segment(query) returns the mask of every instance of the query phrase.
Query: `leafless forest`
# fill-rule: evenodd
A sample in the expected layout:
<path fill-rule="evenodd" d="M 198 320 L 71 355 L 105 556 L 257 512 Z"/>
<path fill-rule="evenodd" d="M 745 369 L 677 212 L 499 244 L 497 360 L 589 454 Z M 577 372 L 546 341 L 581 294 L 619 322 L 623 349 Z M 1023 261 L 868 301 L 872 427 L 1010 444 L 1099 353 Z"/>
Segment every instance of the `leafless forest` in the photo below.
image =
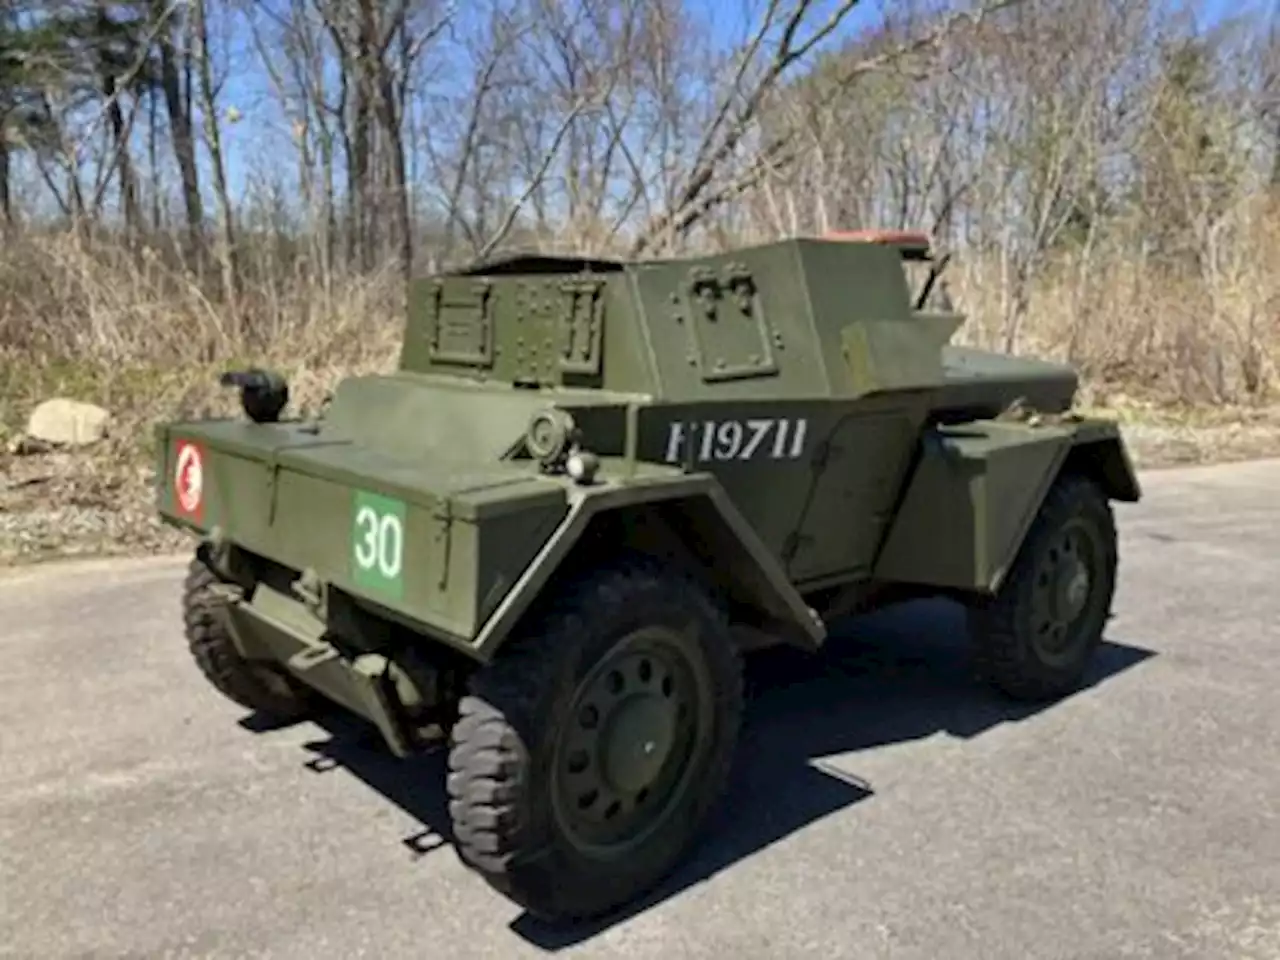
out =
<path fill-rule="evenodd" d="M 405 275 L 519 246 L 648 257 L 857 225 L 921 227 L 955 255 L 949 290 L 969 316 L 966 340 L 1068 358 L 1081 365 L 1094 392 L 1223 405 L 1268 403 L 1280 382 L 1280 17 L 1267 5 L 1125 0 L 972 0 L 968 3 L 777 0 L 126 0 L 0 0 L 0 418 L 14 423 L 30 400 L 60 391 L 151 418 L 205 402 L 213 368 L 250 357 L 275 363 L 319 390 L 341 372 L 390 364 L 396 343 Z"/>

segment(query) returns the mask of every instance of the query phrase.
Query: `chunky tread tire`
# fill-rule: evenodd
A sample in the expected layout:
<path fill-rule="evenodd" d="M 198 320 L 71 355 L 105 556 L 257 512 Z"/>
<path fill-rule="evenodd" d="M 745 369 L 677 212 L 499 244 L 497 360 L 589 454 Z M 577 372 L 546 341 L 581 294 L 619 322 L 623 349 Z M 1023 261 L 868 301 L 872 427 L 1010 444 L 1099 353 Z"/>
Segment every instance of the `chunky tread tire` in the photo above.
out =
<path fill-rule="evenodd" d="M 266 668 L 248 662 L 241 657 L 223 624 L 218 608 L 226 602 L 213 591 L 219 579 L 204 563 L 194 558 L 190 563 L 184 583 L 183 606 L 185 633 L 190 653 L 204 676 L 220 693 L 240 706 L 280 719 L 296 719 L 307 712 L 305 698 L 289 678 L 281 674 L 269 676 Z"/>
<path fill-rule="evenodd" d="M 1112 506 L 1097 483 L 1085 475 L 1063 474 L 1050 489 L 1007 578 L 992 601 L 970 609 L 969 618 L 980 672 L 992 686 L 1015 701 L 1042 702 L 1058 699 L 1078 689 L 1090 661 L 1099 646 L 1110 611 L 1115 589 L 1118 551 Z M 1047 663 L 1037 652 L 1030 638 L 1029 599 L 1040 555 L 1063 524 L 1077 519 L 1088 523 L 1103 549 L 1104 563 L 1100 577 L 1091 584 L 1089 618 L 1084 627 L 1088 638 L 1077 647 L 1071 660 L 1063 665 Z"/>
<path fill-rule="evenodd" d="M 602 569 L 571 581 L 544 616 L 506 644 L 494 660 L 472 676 L 469 695 L 462 698 L 449 759 L 448 790 L 457 851 L 461 859 L 499 891 L 544 921 L 573 922 L 606 914 L 660 884 L 689 850 L 724 792 L 730 774 L 743 707 L 742 661 L 722 614 L 696 584 L 641 559 Z M 567 711 L 578 681 L 619 638 L 645 623 L 686 623 L 692 616 L 699 625 L 703 657 L 715 691 L 713 713 L 717 732 L 693 790 L 686 794 L 687 809 L 664 824 L 662 830 L 626 859 L 610 862 L 587 859 L 561 838 L 553 815 L 551 766 L 558 720 Z"/>

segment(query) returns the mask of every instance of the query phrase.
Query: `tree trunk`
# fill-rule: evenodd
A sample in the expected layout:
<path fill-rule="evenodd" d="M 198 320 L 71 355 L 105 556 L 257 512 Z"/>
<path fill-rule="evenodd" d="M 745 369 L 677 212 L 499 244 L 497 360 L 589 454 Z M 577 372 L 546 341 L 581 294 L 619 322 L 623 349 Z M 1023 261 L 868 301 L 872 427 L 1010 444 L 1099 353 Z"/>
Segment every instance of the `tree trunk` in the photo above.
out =
<path fill-rule="evenodd" d="M 200 191 L 189 90 L 185 94 L 178 66 L 178 53 L 174 41 L 174 29 L 168 25 L 161 31 L 159 39 L 161 82 L 171 134 L 171 143 L 176 164 L 179 169 L 192 256 L 198 255 L 203 246 L 202 241 L 204 214 Z M 161 0 L 157 0 L 155 14 L 162 15 L 166 6 Z"/>
<path fill-rule="evenodd" d="M 401 271 L 406 283 L 411 279 L 413 250 L 410 210 L 407 186 L 407 175 L 402 124 L 402 116 L 397 108 L 397 100 L 394 82 L 390 69 L 383 63 L 379 68 L 381 78 L 379 102 L 381 121 L 386 137 L 390 163 L 391 188 L 398 245 L 398 258 Z"/>
<path fill-rule="evenodd" d="M 238 329 L 240 297 L 240 273 L 235 241 L 235 229 L 233 208 L 230 200 L 217 111 L 216 96 L 208 52 L 207 8 L 205 0 L 196 0 L 192 7 L 195 17 L 196 60 L 198 67 L 200 83 L 201 109 L 204 119 L 204 129 L 214 180 L 216 201 L 218 206 L 219 260 L 222 276 L 224 294 L 228 301 Z"/>
<path fill-rule="evenodd" d="M 131 243 L 138 234 L 141 222 L 137 183 L 128 142 L 128 128 L 119 99 L 119 93 L 114 76 L 103 75 L 102 91 L 107 105 L 107 117 L 111 128 L 118 167 L 118 177 L 124 214 L 126 235 Z"/>
<path fill-rule="evenodd" d="M 11 160 L 10 153 L 7 143 L 0 136 L 0 226 L 10 226 L 13 222 L 11 187 Z"/>

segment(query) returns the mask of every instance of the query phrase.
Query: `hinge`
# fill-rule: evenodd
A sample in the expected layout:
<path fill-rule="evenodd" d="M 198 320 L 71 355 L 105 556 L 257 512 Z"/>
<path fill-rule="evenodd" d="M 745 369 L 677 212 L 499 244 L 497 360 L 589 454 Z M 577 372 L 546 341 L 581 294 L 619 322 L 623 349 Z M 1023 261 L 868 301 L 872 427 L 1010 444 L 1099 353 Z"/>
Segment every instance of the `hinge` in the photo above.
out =
<path fill-rule="evenodd" d="M 446 498 L 438 501 L 435 509 L 432 514 L 433 519 L 436 523 L 436 552 L 440 562 L 439 574 L 437 580 L 437 589 L 442 592 L 447 589 L 451 556 L 451 531 L 453 520 L 451 505 L 451 501 Z"/>
<path fill-rule="evenodd" d="M 270 456 L 266 464 L 268 472 L 267 481 L 268 508 L 267 513 L 267 526 L 273 526 L 276 514 L 278 495 L 278 483 L 280 467 L 275 451 Z"/>

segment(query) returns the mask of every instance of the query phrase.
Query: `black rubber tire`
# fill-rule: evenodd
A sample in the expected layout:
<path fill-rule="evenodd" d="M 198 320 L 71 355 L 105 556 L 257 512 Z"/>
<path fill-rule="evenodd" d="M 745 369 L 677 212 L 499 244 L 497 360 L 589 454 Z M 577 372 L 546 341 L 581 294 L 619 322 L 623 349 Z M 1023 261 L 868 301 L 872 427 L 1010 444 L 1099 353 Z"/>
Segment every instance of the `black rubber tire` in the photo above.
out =
<path fill-rule="evenodd" d="M 217 576 L 200 560 L 194 558 L 189 565 L 184 584 L 182 601 L 185 633 L 190 653 L 206 679 L 223 695 L 240 706 L 280 720 L 299 719 L 309 711 L 306 697 L 291 678 L 266 666 L 251 663 L 242 658 L 223 625 L 219 609 L 225 602 L 213 589 L 218 582 Z"/>
<path fill-rule="evenodd" d="M 697 584 L 640 558 L 601 569 L 572 581 L 556 595 L 551 610 L 506 644 L 495 658 L 471 677 L 469 695 L 462 697 L 449 760 L 448 789 L 456 846 L 460 858 L 499 891 L 543 921 L 572 922 L 604 915 L 651 890 L 676 868 L 691 849 L 725 791 L 734 756 L 743 708 L 742 658 L 730 636 L 725 616 Z M 588 857 L 565 838 L 554 815 L 552 761 L 558 732 L 567 721 L 576 685 L 616 642 L 640 626 L 659 624 L 683 628 L 692 620 L 698 632 L 700 657 L 711 682 L 711 737 L 696 776 L 697 787 L 684 794 L 683 805 L 637 852 L 613 861 Z"/>
<path fill-rule="evenodd" d="M 969 607 L 969 624 L 979 670 L 988 684 L 1014 700 L 1032 702 L 1057 700 L 1077 690 L 1101 642 L 1115 591 L 1118 552 L 1115 524 L 1110 502 L 1098 484 L 1086 476 L 1065 473 L 1053 483 L 1008 575 L 993 599 Z M 1053 663 L 1043 656 L 1033 641 L 1031 618 L 1032 591 L 1040 558 L 1066 523 L 1083 523 L 1102 551 L 1102 567 L 1091 580 L 1086 609 L 1077 629 L 1077 639 L 1065 662 Z"/>

